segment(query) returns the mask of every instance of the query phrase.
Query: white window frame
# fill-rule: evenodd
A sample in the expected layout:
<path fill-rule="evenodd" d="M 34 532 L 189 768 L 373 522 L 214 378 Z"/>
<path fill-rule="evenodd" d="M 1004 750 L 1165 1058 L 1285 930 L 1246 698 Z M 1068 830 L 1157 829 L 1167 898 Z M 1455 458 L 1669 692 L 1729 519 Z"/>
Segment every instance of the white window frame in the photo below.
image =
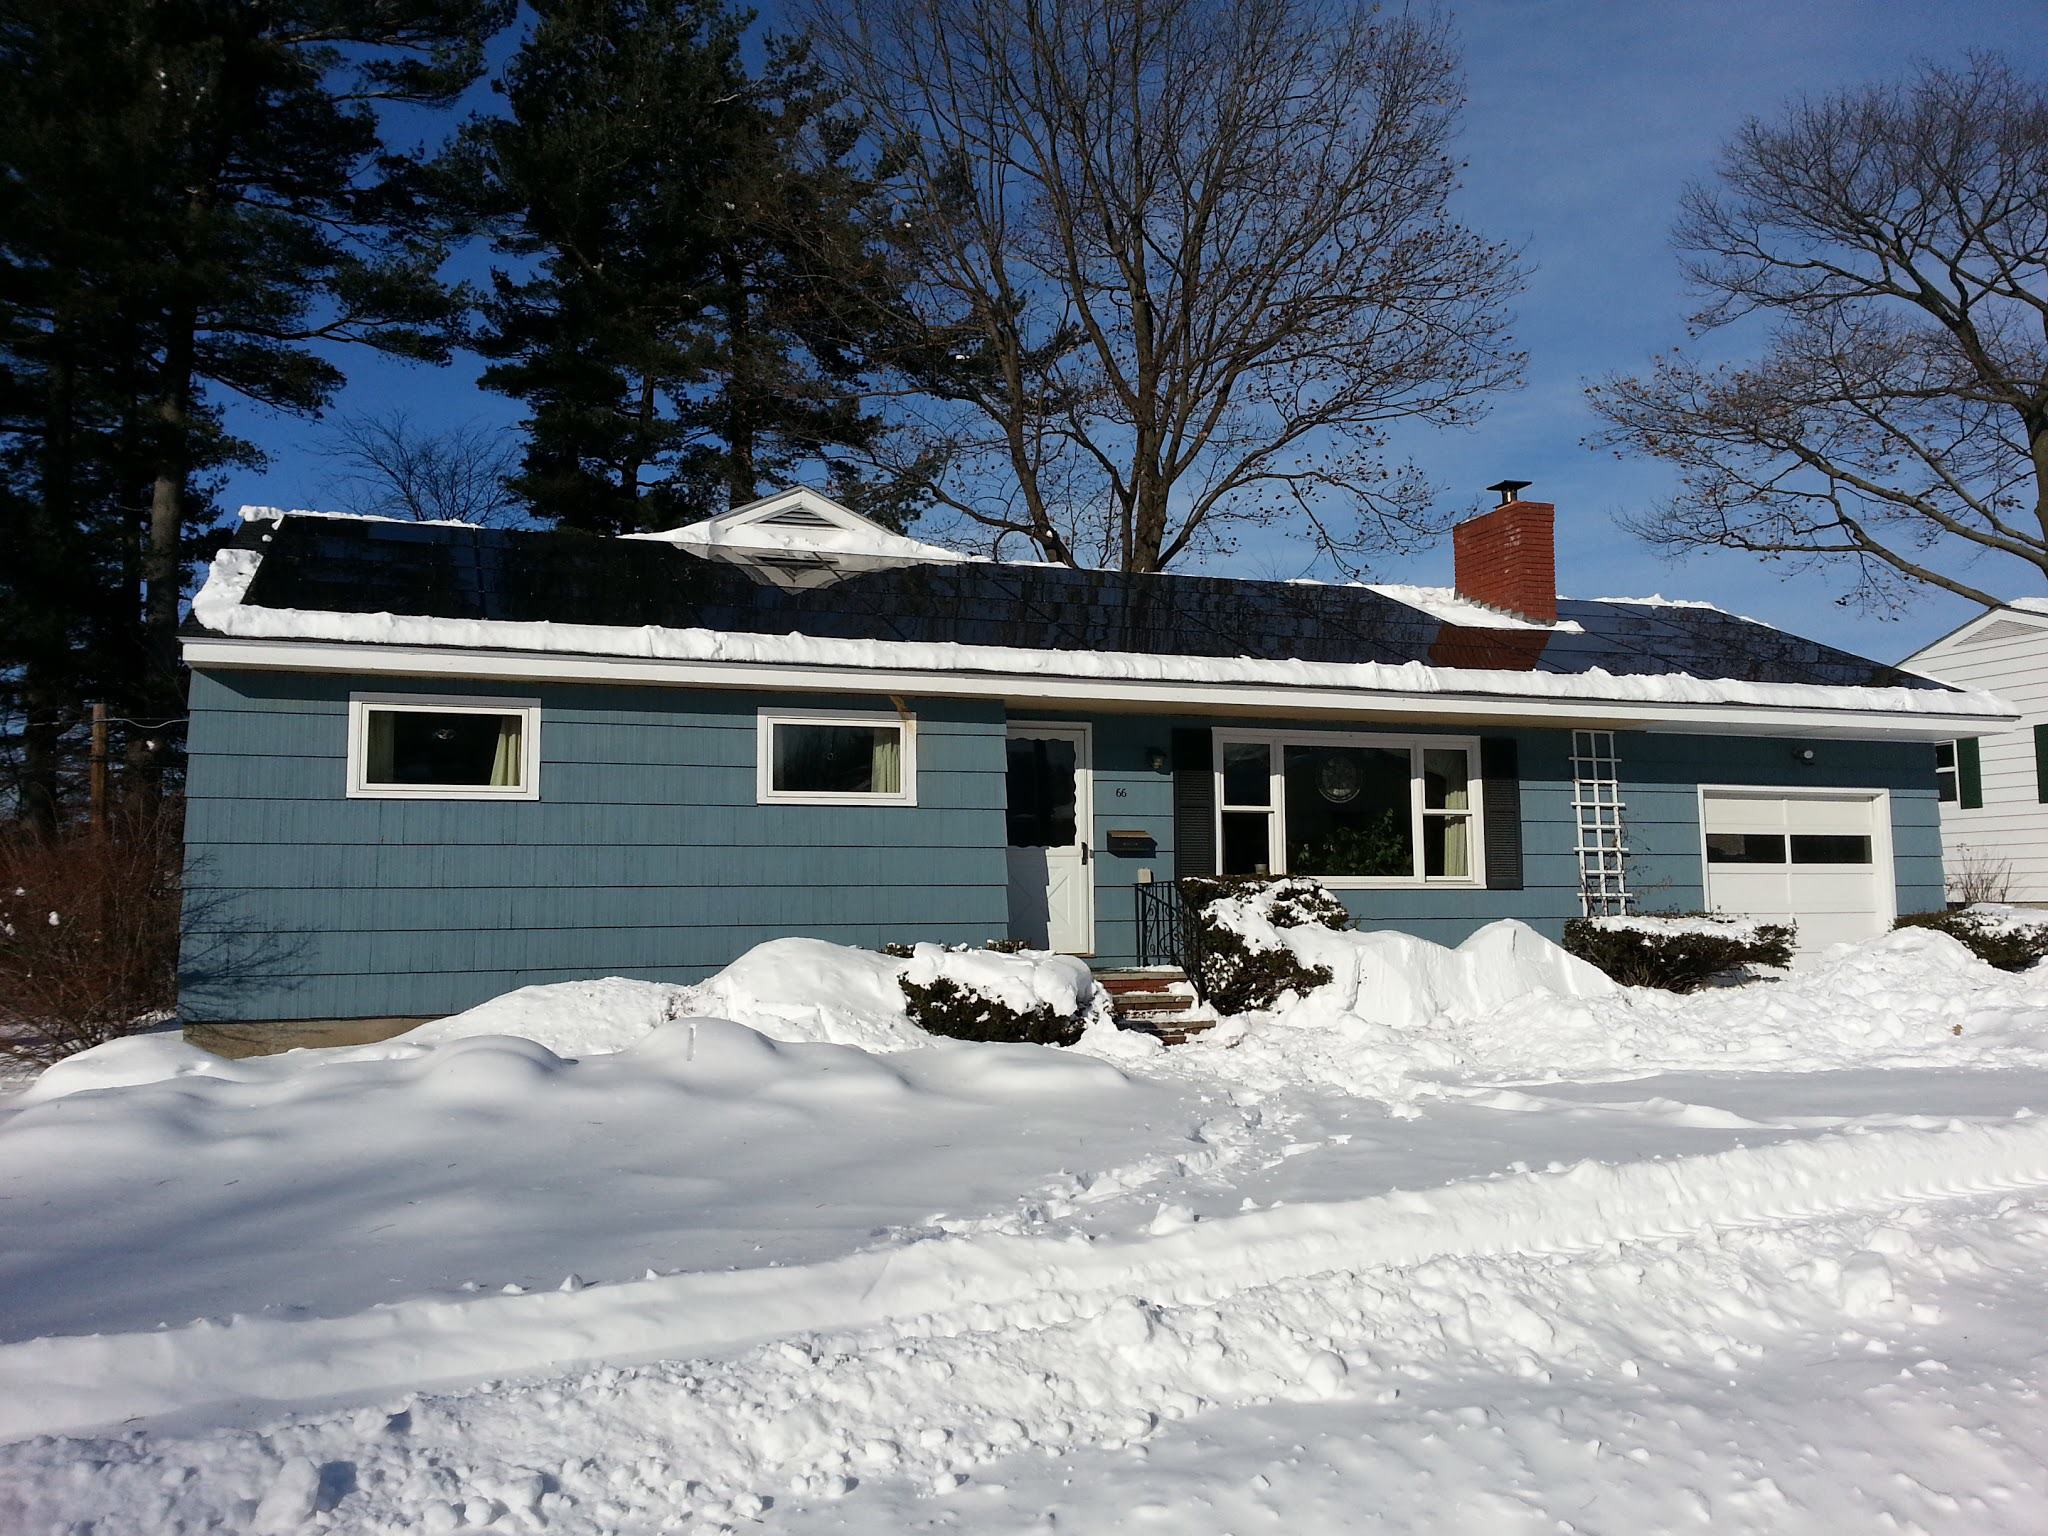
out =
<path fill-rule="evenodd" d="M 540 753 L 541 701 L 536 698 L 503 698 L 486 696 L 401 693 L 354 693 L 350 694 L 347 751 L 347 797 L 356 798 L 423 800 L 538 800 L 540 793 Z M 374 784 L 367 780 L 368 726 L 372 711 L 400 713 L 511 715 L 521 716 L 521 783 L 517 786 Z"/>
<path fill-rule="evenodd" d="M 1235 729 L 1217 729 L 1212 732 L 1214 835 L 1218 869 L 1222 863 L 1225 747 L 1235 744 L 1263 744 L 1269 751 L 1269 807 L 1234 807 L 1239 814 L 1265 810 L 1268 817 L 1268 869 L 1275 878 L 1286 875 L 1284 748 L 1291 746 L 1344 746 L 1407 750 L 1410 761 L 1410 803 L 1414 871 L 1406 876 L 1316 875 L 1315 880 L 1331 889 L 1470 889 L 1486 887 L 1483 789 L 1480 767 L 1480 738 L 1469 736 Z M 1470 805 L 1470 816 L 1470 872 L 1463 876 L 1429 876 L 1423 873 L 1426 853 L 1423 823 L 1428 811 L 1424 804 L 1423 753 L 1431 749 L 1463 750 L 1467 756 Z"/>
<path fill-rule="evenodd" d="M 784 708 L 763 708 L 757 711 L 757 803 L 826 806 L 915 806 L 917 802 L 917 719 L 910 711 L 844 711 Z M 773 731 L 783 724 L 841 725 L 854 727 L 893 726 L 900 728 L 900 772 L 902 787 L 898 793 L 862 792 L 821 792 L 778 790 L 773 787 Z"/>

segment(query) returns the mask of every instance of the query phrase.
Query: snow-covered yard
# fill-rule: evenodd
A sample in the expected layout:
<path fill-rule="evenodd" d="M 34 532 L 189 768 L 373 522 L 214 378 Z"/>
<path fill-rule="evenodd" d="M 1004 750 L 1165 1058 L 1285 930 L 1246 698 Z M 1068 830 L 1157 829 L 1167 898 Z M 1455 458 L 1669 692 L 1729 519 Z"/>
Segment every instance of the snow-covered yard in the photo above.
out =
<path fill-rule="evenodd" d="M 1167 1052 L 1098 1018 L 1072 1050 L 930 1041 L 905 1019 L 896 975 L 950 967 L 1020 1001 L 1085 1002 L 1086 974 L 1050 957 L 877 957 L 786 939 L 696 989 L 611 980 L 528 990 L 384 1044 L 226 1063 L 158 1034 L 75 1057 L 0 1106 L 0 1531 L 64 1531 L 1098 1531 L 2037 1531 L 2048 1528 L 2048 1105 L 2048 974 L 1994 972 L 1941 933 L 1899 932 L 1775 978 L 1678 997 L 1619 989 L 1524 929 L 1502 923 L 1453 952 L 1404 938 L 1302 929 L 1268 935 L 1333 973 L 1328 987 Z"/>

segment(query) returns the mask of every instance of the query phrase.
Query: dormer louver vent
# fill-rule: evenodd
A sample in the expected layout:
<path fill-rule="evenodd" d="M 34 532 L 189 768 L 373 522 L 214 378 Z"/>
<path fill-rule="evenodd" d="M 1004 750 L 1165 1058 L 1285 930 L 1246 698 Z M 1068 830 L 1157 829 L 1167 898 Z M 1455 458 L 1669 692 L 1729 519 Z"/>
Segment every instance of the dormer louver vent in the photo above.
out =
<path fill-rule="evenodd" d="M 829 529 L 840 526 L 831 519 L 818 512 L 805 508 L 797 507 L 758 520 L 758 526 L 765 526 L 810 529 Z"/>

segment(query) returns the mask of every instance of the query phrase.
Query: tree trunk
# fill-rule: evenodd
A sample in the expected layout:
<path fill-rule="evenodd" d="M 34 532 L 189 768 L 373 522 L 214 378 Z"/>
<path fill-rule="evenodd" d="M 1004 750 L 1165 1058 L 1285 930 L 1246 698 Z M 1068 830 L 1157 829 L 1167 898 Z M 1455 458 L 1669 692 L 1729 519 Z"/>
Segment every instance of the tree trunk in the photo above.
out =
<path fill-rule="evenodd" d="M 751 318 L 745 271 L 736 254 L 728 250 L 722 261 L 728 296 L 726 307 L 729 335 L 729 369 L 725 388 L 724 435 L 726 439 L 728 508 L 736 508 L 757 499 L 759 493 L 755 462 L 756 444 Z"/>
<path fill-rule="evenodd" d="M 195 317 L 188 308 L 173 311 L 168 318 L 165 360 L 155 408 L 158 441 L 143 566 L 146 593 L 143 629 L 143 676 L 138 693 L 150 714 L 168 720 L 181 714 L 178 633 L 184 569 L 183 536 L 186 529 L 193 377 Z M 160 748 L 139 755 L 137 792 L 154 796 L 167 754 Z"/>
<path fill-rule="evenodd" d="M 53 831 L 61 818 L 62 789 L 59 765 L 61 734 L 58 711 L 64 706 L 60 689 L 50 686 L 41 663 L 31 660 L 27 668 L 22 698 L 26 721 L 23 732 L 23 761 L 20 785 L 20 813 L 29 825 L 42 832 Z"/>

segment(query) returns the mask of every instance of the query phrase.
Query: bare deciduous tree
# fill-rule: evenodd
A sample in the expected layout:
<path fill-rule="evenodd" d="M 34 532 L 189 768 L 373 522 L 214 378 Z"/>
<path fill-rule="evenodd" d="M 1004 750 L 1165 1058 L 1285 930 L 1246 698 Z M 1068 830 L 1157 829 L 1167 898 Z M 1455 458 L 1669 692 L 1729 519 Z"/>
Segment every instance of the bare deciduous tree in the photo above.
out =
<path fill-rule="evenodd" d="M 1158 570 L 1200 546 L 1225 547 L 1248 525 L 1290 519 L 1339 560 L 1437 528 L 1420 475 L 1384 462 L 1384 427 L 1402 418 L 1461 421 L 1518 374 L 1504 308 L 1521 281 L 1517 253 L 1459 226 L 1446 211 L 1458 170 L 1448 151 L 1460 102 L 1458 58 L 1443 20 L 1297 0 L 809 0 L 821 57 L 866 113 L 896 191 L 893 232 L 910 279 L 908 303 L 879 322 L 912 384 L 899 406 L 920 463 L 946 465 L 934 498 L 985 540 L 1020 536 L 1046 559 Z"/>
<path fill-rule="evenodd" d="M 1706 302 L 1693 319 L 1695 335 L 1751 321 L 1770 327 L 1757 362 L 1716 368 L 1675 352 L 1639 376 L 1609 378 L 1590 393 L 1607 426 L 1595 441 L 1664 458 L 1683 473 L 1683 492 L 1634 521 L 1637 533 L 1671 549 L 1714 547 L 1853 566 L 1864 600 L 1891 599 L 1921 583 L 1987 603 L 2040 589 L 2048 572 L 2048 93 L 1998 58 L 1975 55 L 1960 69 L 1925 67 L 1909 80 L 1795 103 L 1778 122 L 1749 121 L 1724 150 L 1714 182 L 1688 188 L 1674 237 Z"/>
<path fill-rule="evenodd" d="M 344 510 L 420 520 L 454 520 L 486 526 L 502 525 L 517 518 L 520 503 L 506 486 L 519 464 L 516 438 L 475 421 L 436 430 L 424 426 L 403 410 L 393 410 L 345 415 L 337 420 L 319 451 L 334 467 L 328 491 Z"/>

